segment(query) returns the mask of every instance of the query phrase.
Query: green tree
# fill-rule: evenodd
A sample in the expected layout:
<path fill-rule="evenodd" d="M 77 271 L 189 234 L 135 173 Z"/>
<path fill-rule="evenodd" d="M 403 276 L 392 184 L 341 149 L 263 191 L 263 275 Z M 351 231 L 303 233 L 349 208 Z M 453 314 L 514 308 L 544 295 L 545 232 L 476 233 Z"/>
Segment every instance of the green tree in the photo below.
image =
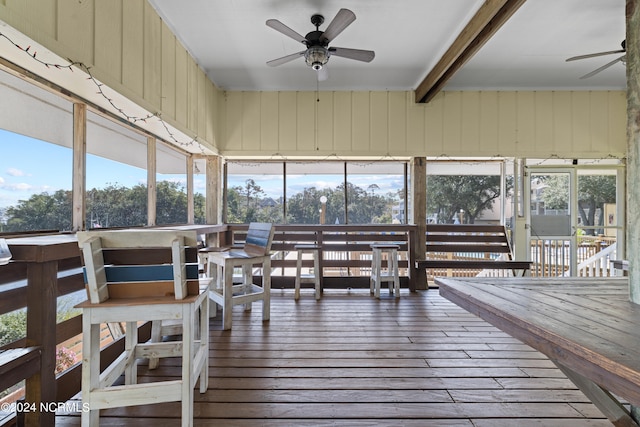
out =
<path fill-rule="evenodd" d="M 260 220 L 258 218 L 258 214 L 261 198 L 263 198 L 265 194 L 261 187 L 252 179 L 245 180 L 245 186 L 239 186 L 233 187 L 239 196 L 238 205 L 238 216 L 241 222 L 247 223 Z"/>
<path fill-rule="evenodd" d="M 437 214 L 440 223 L 450 223 L 454 221 L 454 217 L 462 210 L 464 211 L 464 222 L 472 224 L 485 211 L 492 210 L 494 201 L 500 197 L 500 190 L 501 182 L 500 176 L 494 175 L 429 175 L 427 181 L 427 201 L 429 214 Z"/>
<path fill-rule="evenodd" d="M 71 191 L 63 190 L 58 190 L 52 194 L 46 192 L 32 195 L 28 200 L 20 200 L 16 206 L 11 206 L 6 209 L 6 213 L 7 223 L 5 231 L 25 231 L 48 230 L 57 230 L 66 231 L 71 230 L 72 208 L 72 195 Z"/>
<path fill-rule="evenodd" d="M 540 197 L 544 204 L 545 209 L 562 210 L 568 209 L 569 205 L 569 176 L 564 173 L 562 174 L 547 175 L 538 177 L 539 180 L 543 187 L 542 192 Z"/>
<path fill-rule="evenodd" d="M 604 204 L 609 203 L 616 203 L 616 177 L 613 175 L 579 175 L 578 180 L 578 203 L 577 210 L 583 225 L 588 227 L 604 225 Z M 544 176 L 539 179 L 544 182 L 544 187 L 541 198 L 544 202 L 545 209 L 569 209 L 569 176 L 565 174 Z M 598 230 L 591 228 L 587 228 L 584 232 L 589 235 L 594 235 Z"/>
<path fill-rule="evenodd" d="M 170 181 L 161 181 L 157 183 L 156 224 L 166 224 L 187 223 L 187 195 L 182 185 L 176 182 Z"/>
<path fill-rule="evenodd" d="M 0 316 L 0 347 L 6 345 L 23 338 L 26 336 L 26 310 L 20 310 L 12 312 Z"/>

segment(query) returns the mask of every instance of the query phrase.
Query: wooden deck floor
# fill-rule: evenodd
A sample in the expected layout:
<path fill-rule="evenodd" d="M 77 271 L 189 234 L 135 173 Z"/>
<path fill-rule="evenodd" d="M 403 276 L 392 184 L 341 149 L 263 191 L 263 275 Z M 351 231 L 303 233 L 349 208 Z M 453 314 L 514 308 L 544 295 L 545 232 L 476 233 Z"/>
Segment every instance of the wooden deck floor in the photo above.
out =
<path fill-rule="evenodd" d="M 434 426 L 499 427 L 528 426 L 563 427 L 611 425 L 574 385 L 544 356 L 439 296 L 437 289 L 410 294 L 404 289 L 399 300 L 392 299 L 384 290 L 380 300 L 373 299 L 366 290 L 348 291 L 328 290 L 317 303 L 308 289 L 296 304 L 291 290 L 273 292 L 271 321 L 263 325 L 259 303 L 248 314 L 235 307 L 232 331 L 222 331 L 219 319 L 211 319 L 210 386 L 206 394 L 195 393 L 195 426 L 202 426 Z M 163 427 L 179 425 L 180 404 L 173 403 L 103 411 L 101 426 Z M 179 367 L 165 359 L 158 369 L 149 374 L 154 377 L 179 376 Z M 79 426 L 79 413 L 57 416 L 57 426 Z M 145 376 L 148 372 L 143 366 L 139 371 Z"/>

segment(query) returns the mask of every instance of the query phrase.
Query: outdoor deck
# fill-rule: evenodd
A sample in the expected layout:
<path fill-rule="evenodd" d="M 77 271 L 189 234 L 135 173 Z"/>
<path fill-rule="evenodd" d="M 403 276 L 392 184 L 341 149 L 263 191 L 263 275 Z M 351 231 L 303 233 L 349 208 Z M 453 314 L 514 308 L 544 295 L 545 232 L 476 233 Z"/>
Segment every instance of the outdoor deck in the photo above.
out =
<path fill-rule="evenodd" d="M 195 393 L 195 426 L 291 426 L 310 425 L 507 427 L 516 426 L 611 426 L 606 419 L 546 357 L 439 296 L 436 289 L 409 294 L 405 289 L 400 299 L 390 298 L 384 290 L 379 301 L 373 298 L 365 290 L 350 291 L 327 290 L 319 302 L 315 301 L 311 289 L 306 289 L 296 304 L 291 290 L 273 292 L 271 320 L 263 325 L 259 305 L 250 313 L 243 313 L 240 306 L 235 308 L 233 330 L 222 332 L 220 320 L 214 319 L 211 324 L 210 388 L 206 394 Z M 178 425 L 179 403 L 104 411 L 101 426 L 165 427 Z M 178 376 L 180 371 L 166 359 L 152 376 Z M 79 415 L 73 412 L 66 416 L 57 416 L 57 426 L 79 426 Z"/>

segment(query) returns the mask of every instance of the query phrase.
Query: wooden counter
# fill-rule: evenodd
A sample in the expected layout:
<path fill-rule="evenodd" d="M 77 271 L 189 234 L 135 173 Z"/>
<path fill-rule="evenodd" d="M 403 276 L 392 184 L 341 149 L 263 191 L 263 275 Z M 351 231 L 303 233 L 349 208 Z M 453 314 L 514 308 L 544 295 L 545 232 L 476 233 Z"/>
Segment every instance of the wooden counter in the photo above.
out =
<path fill-rule="evenodd" d="M 637 426 L 632 416 L 610 393 L 625 399 L 635 406 L 640 406 L 640 306 L 629 301 L 628 277 L 594 279 L 576 278 L 447 279 L 443 278 L 436 279 L 441 295 L 546 355 L 584 392 L 615 425 Z"/>

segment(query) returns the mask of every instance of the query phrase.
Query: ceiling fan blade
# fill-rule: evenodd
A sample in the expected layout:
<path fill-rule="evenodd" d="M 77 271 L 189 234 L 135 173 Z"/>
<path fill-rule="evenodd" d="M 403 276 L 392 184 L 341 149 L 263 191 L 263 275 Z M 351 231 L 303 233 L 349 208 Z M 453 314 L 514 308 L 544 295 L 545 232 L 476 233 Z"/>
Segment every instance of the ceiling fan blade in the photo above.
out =
<path fill-rule="evenodd" d="M 608 63 L 589 73 L 585 75 L 580 77 L 580 79 L 585 79 L 591 77 L 596 74 L 608 68 L 618 62 L 624 61 L 626 55 L 624 55 Z"/>
<path fill-rule="evenodd" d="M 375 55 L 374 51 L 367 50 L 353 49 L 336 47 L 332 47 L 328 49 L 332 55 L 338 56 L 350 59 L 366 62 L 370 62 L 374 59 Z"/>
<path fill-rule="evenodd" d="M 326 64 L 321 68 L 321 69 L 317 71 L 317 80 L 320 81 L 326 81 L 329 77 L 329 71 Z"/>
<path fill-rule="evenodd" d="M 339 11 L 321 36 L 321 40 L 328 42 L 332 41 L 336 37 L 356 19 L 355 14 L 351 10 L 343 8 L 339 10 Z"/>
<path fill-rule="evenodd" d="M 306 43 L 306 38 L 289 27 L 282 23 L 278 20 L 274 19 L 270 19 L 266 21 L 266 25 L 283 34 L 301 43 Z"/>
<path fill-rule="evenodd" d="M 624 53 L 627 51 L 623 49 L 622 50 L 608 51 L 590 54 L 576 56 L 566 59 L 566 62 L 577 60 L 590 58 L 602 56 L 612 54 L 620 53 Z"/>
<path fill-rule="evenodd" d="M 291 61 L 295 59 L 304 55 L 305 51 L 301 51 L 296 53 L 272 60 L 267 62 L 267 65 L 273 67 L 278 66 Z"/>

